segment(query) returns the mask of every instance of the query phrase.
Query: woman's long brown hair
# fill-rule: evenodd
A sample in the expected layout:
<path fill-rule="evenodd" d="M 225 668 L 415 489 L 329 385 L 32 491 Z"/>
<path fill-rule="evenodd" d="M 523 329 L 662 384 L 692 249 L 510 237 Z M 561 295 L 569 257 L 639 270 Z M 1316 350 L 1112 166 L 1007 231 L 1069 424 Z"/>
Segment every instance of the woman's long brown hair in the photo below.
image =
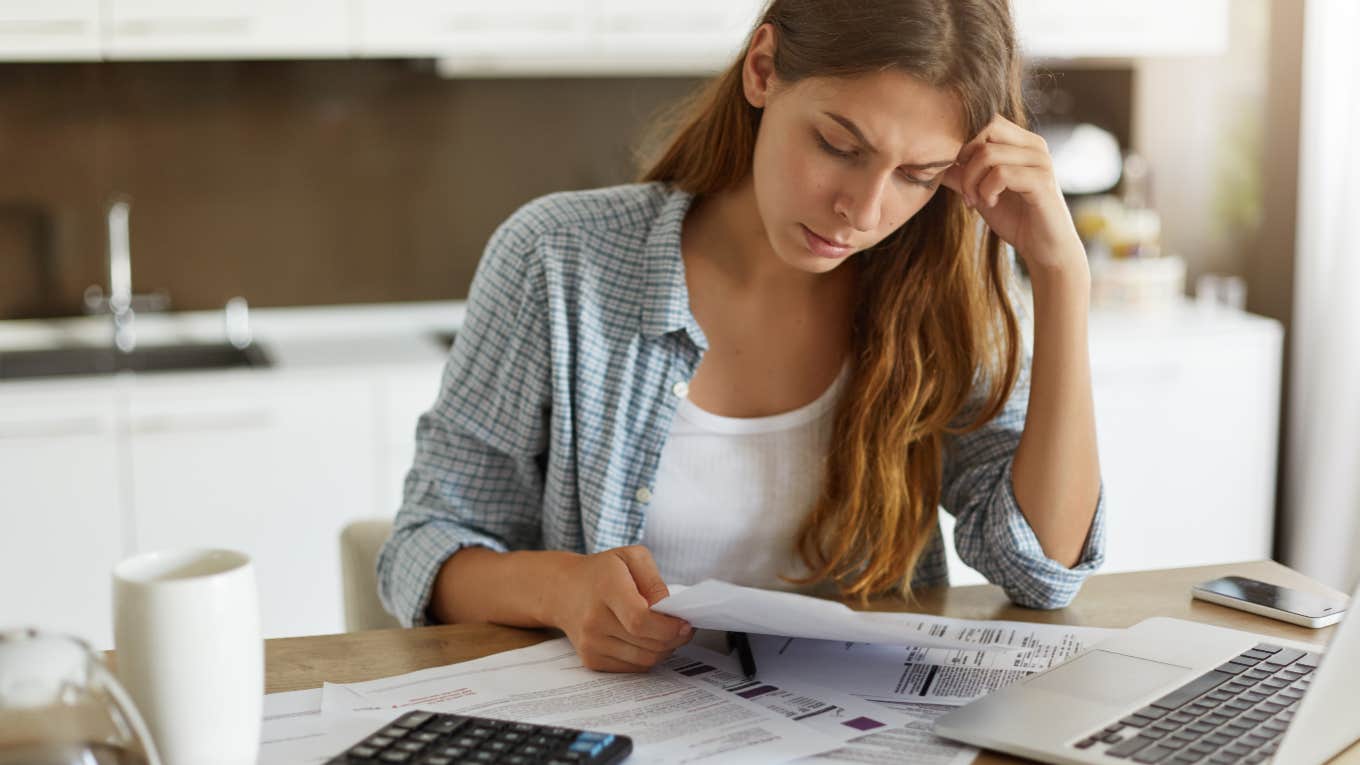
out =
<path fill-rule="evenodd" d="M 852 377 L 838 406 L 820 497 L 798 533 L 797 548 L 810 573 L 794 583 L 833 582 L 842 596 L 860 600 L 892 591 L 909 597 L 913 571 L 937 526 L 946 435 L 973 430 L 996 416 L 1013 390 L 1020 368 L 1019 326 L 1009 293 L 1010 260 L 995 233 L 980 236 L 981 222 L 955 194 L 937 193 L 915 216 L 873 248 L 861 253 L 852 336 Z M 775 33 L 774 70 L 785 86 L 809 77 L 847 77 L 896 68 L 959 98 L 970 138 L 998 113 L 1023 126 L 1021 71 L 1007 0 L 773 0 L 757 25 L 772 23 Z M 746 101 L 742 86 L 743 53 L 731 66 L 684 106 L 671 139 L 641 180 L 666 182 L 698 196 L 732 188 L 749 175 L 761 113 Z"/>

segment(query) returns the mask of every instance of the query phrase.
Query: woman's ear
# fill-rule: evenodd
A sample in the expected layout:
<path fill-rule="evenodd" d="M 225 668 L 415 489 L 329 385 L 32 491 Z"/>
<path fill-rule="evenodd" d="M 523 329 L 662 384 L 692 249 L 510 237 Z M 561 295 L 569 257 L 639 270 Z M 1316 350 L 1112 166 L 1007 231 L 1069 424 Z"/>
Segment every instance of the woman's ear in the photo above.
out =
<path fill-rule="evenodd" d="M 774 80 L 774 70 L 773 57 L 775 49 L 775 30 L 773 24 L 765 23 L 756 29 L 742 64 L 743 91 L 747 101 L 755 108 L 765 108 Z"/>

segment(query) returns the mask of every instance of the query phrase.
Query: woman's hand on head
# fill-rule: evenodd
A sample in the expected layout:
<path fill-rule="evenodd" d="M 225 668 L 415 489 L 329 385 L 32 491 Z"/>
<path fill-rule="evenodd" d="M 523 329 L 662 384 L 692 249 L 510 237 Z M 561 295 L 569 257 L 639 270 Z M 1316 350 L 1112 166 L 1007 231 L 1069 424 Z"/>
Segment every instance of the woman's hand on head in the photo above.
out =
<path fill-rule="evenodd" d="M 587 669 L 615 672 L 644 672 L 669 657 L 674 650 L 690 640 L 693 632 L 689 624 L 678 618 L 651 611 L 651 605 L 670 595 L 650 553 L 644 546 L 634 545 L 574 558 L 555 589 L 554 625 L 565 632 Z"/>
<path fill-rule="evenodd" d="M 963 196 L 965 203 L 979 212 L 989 227 L 1016 250 L 1032 275 L 1072 268 L 1087 268 L 1085 252 L 1056 179 L 1047 145 L 1041 137 L 998 115 L 960 150 L 957 163 L 946 171 L 942 180 L 944 186 Z"/>

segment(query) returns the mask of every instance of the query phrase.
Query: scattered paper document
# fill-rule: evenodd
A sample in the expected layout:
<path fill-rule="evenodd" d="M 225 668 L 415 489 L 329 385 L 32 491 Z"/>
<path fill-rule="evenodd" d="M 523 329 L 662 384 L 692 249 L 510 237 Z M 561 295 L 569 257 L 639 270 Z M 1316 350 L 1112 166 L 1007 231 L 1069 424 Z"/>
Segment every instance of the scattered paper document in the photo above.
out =
<path fill-rule="evenodd" d="M 666 668 L 640 674 L 598 673 L 584 668 L 572 645 L 564 638 L 476 660 L 367 682 L 324 686 L 322 709 L 326 725 L 348 729 L 361 737 L 378 725 L 414 708 L 604 731 L 631 736 L 635 748 L 629 764 L 708 762 L 735 763 L 782 762 L 838 748 L 846 739 L 839 739 L 723 689 Z"/>
<path fill-rule="evenodd" d="M 915 765 L 968 765 L 978 756 L 979 749 L 936 736 L 932 731 L 933 720 L 954 709 L 950 706 L 924 704 L 882 703 L 881 706 L 893 708 L 909 717 L 910 721 L 906 726 L 873 733 L 847 743 L 844 747 L 797 761 L 797 765 L 899 765 L 906 762 Z"/>
<path fill-rule="evenodd" d="M 760 677 L 776 683 L 794 679 L 872 700 L 961 705 L 1033 673 L 1053 666 L 1116 632 L 1109 629 L 998 621 L 953 620 L 940 634 L 954 640 L 975 643 L 973 648 L 945 649 L 752 635 L 751 644 Z M 1020 649 L 1011 653 L 989 650 L 998 647 Z"/>
<path fill-rule="evenodd" d="M 906 714 L 850 695 L 800 682 L 777 685 L 759 678 L 747 680 L 740 670 L 737 659 L 698 646 L 688 645 L 678 650 L 677 655 L 663 664 L 664 668 L 764 707 L 778 714 L 842 742 L 861 737 L 870 732 L 902 727 L 913 719 Z"/>
<path fill-rule="evenodd" d="M 743 587 L 715 580 L 705 580 L 699 584 L 685 588 L 653 605 L 652 610 L 684 619 L 695 627 L 789 637 L 945 648 L 967 648 L 975 650 L 1016 650 L 1016 646 L 980 641 L 970 634 L 953 635 L 960 621 L 918 614 L 855 611 L 838 602 L 791 593 Z"/>
<path fill-rule="evenodd" d="M 354 741 L 328 729 L 322 714 L 322 688 L 308 690 L 268 694 L 264 696 L 260 751 L 256 765 L 304 765 L 327 762 Z"/>

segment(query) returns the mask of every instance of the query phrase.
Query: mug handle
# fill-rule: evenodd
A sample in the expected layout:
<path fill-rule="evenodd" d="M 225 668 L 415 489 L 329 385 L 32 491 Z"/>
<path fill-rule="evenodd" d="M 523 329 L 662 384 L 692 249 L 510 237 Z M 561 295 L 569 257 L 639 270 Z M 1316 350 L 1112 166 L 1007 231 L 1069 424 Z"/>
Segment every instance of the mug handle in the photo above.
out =
<path fill-rule="evenodd" d="M 96 656 L 92 656 L 93 673 L 100 678 L 114 699 L 119 711 L 141 741 L 147 757 L 147 765 L 162 765 L 155 742 L 130 697 L 116 678 Z"/>

